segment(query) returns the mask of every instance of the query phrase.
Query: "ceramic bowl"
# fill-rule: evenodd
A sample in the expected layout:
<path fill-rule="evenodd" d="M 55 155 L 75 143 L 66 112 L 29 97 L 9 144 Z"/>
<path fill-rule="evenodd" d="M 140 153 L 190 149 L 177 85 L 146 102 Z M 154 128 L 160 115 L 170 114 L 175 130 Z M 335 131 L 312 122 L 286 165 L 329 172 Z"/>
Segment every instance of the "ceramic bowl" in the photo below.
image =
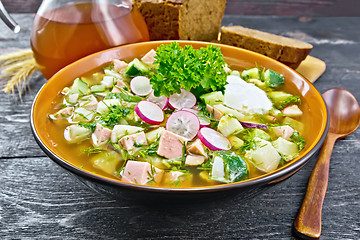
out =
<path fill-rule="evenodd" d="M 31 127 L 36 140 L 44 152 L 55 162 L 77 177 L 87 185 L 98 192 L 117 197 L 140 198 L 183 198 L 206 197 L 212 194 L 235 192 L 240 193 L 243 197 L 250 196 L 269 185 L 286 179 L 303 167 L 308 161 L 319 149 L 323 143 L 328 130 L 329 122 L 326 105 L 321 95 L 312 84 L 292 69 L 277 61 L 257 53 L 230 46 L 211 43 L 220 47 L 226 61 L 232 68 L 243 69 L 258 66 L 269 68 L 284 75 L 286 85 L 289 91 L 300 96 L 304 113 L 307 117 L 305 137 L 307 144 L 305 148 L 295 160 L 273 172 L 241 182 L 204 187 L 180 188 L 163 188 L 130 184 L 81 168 L 75 163 L 68 160 L 65 153 L 58 148 L 58 143 L 53 141 L 53 137 L 46 124 L 47 116 L 51 109 L 52 102 L 63 88 L 70 85 L 75 78 L 100 68 L 115 59 L 128 59 L 139 58 L 152 49 L 156 49 L 160 45 L 171 41 L 153 41 L 133 44 L 110 49 L 90 55 L 69 65 L 54 75 L 39 91 L 33 103 L 31 111 Z M 190 41 L 178 41 L 182 46 L 190 44 L 195 48 L 203 47 L 210 43 Z"/>

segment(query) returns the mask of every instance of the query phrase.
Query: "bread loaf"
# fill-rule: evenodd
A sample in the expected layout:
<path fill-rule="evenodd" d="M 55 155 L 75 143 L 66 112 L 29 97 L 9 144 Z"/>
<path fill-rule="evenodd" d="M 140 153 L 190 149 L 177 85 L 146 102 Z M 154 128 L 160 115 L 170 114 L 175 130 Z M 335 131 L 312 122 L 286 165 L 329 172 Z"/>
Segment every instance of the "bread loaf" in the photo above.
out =
<path fill-rule="evenodd" d="M 302 41 L 277 35 L 260 31 L 239 26 L 230 26 L 228 27 L 221 27 L 221 34 L 220 41 L 221 43 L 235 46 L 247 49 L 268 56 L 281 62 L 295 69 L 306 57 L 312 49 L 312 45 Z"/>
<path fill-rule="evenodd" d="M 217 39 L 221 24 L 221 22 L 224 12 L 226 0 L 134 0 L 134 7 L 138 8 L 145 20 L 149 30 L 150 40 L 167 40 L 171 39 L 176 40 L 196 40 L 209 41 Z"/>

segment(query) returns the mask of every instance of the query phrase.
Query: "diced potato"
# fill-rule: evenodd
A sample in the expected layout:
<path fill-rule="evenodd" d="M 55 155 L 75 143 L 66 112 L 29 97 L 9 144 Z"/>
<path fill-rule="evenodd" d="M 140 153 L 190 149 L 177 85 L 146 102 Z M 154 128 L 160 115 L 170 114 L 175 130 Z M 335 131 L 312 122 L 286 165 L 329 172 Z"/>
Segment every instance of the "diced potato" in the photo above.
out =
<path fill-rule="evenodd" d="M 216 156 L 213 163 L 211 175 L 212 177 L 220 180 L 223 179 L 225 180 L 225 175 L 224 162 L 222 158 L 217 156 Z"/>
<path fill-rule="evenodd" d="M 255 137 L 254 139 L 256 143 L 256 149 L 248 151 L 246 154 L 246 158 L 247 158 L 260 170 L 267 173 L 273 171 L 278 167 L 281 157 L 277 151 L 272 145 L 271 143 L 267 141 L 260 138 Z"/>
<path fill-rule="evenodd" d="M 91 133 L 91 130 L 87 128 L 79 126 L 80 125 L 71 125 L 67 127 L 66 127 L 64 131 L 64 137 L 68 142 L 73 143 L 79 143 L 86 139 L 90 137 Z"/>
<path fill-rule="evenodd" d="M 120 162 L 124 161 L 123 160 L 120 154 L 114 151 L 110 151 L 112 152 L 102 152 L 98 154 L 91 158 L 91 160 L 90 160 L 95 168 L 99 169 L 109 174 L 114 175 L 115 172 L 118 171 Z"/>
<path fill-rule="evenodd" d="M 146 138 L 147 140 L 149 144 L 150 144 L 154 142 L 159 138 L 162 131 L 166 129 L 164 127 L 160 127 L 152 131 L 150 131 L 146 133 L 145 132 Z"/>
<path fill-rule="evenodd" d="M 113 87 L 116 81 L 116 78 L 112 76 L 104 76 L 102 82 L 101 80 L 101 84 L 108 88 L 109 88 Z"/>
<path fill-rule="evenodd" d="M 231 144 L 233 150 L 237 150 L 242 146 L 244 145 L 244 141 L 241 139 L 235 136 L 231 136 L 228 138 Z"/>
<path fill-rule="evenodd" d="M 230 135 L 235 134 L 243 130 L 243 127 L 238 120 L 234 118 L 227 115 L 226 115 L 222 117 L 219 122 L 218 127 L 217 129 L 226 137 Z"/>
<path fill-rule="evenodd" d="M 284 156 L 285 160 L 288 161 L 292 160 L 297 154 L 298 152 L 298 146 L 294 143 L 284 139 L 285 138 L 279 137 L 276 141 L 272 142 L 272 144 L 277 151 Z"/>

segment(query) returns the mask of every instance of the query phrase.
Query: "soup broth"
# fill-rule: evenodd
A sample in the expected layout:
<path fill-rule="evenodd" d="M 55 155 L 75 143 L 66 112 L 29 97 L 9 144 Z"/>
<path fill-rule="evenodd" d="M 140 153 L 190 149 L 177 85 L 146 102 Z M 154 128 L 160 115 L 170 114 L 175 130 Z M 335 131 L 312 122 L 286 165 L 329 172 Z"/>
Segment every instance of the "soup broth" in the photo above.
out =
<path fill-rule="evenodd" d="M 124 136 L 120 136 L 114 143 L 108 144 L 112 141 L 110 136 L 104 146 L 94 146 L 94 129 L 84 138 L 73 143 L 64 137 L 64 130 L 71 124 L 80 124 L 74 120 L 74 111 L 67 116 L 58 114 L 65 106 L 79 108 L 79 101 L 70 105 L 68 101 L 74 84 L 62 90 L 53 102 L 46 128 L 51 139 L 60 156 L 81 168 L 99 175 L 118 180 L 123 180 L 125 166 L 130 161 L 148 162 L 152 166 L 162 171 L 162 180 L 156 181 L 153 173 L 148 171 L 148 181 L 144 183 L 129 181 L 135 184 L 145 184 L 163 187 L 187 187 L 206 186 L 226 183 L 226 181 L 215 177 L 216 172 L 212 169 L 216 164 L 217 151 L 209 150 L 209 146 L 201 139 L 201 145 L 207 155 L 203 162 L 197 165 L 184 164 L 185 159 L 190 155 L 202 155 L 189 151 L 189 146 L 200 139 L 199 134 L 188 142 L 183 156 L 175 160 L 158 154 L 159 142 L 164 132 L 160 133 L 155 139 L 149 140 L 148 133 L 162 127 L 168 129 L 167 121 L 172 114 L 181 110 L 173 110 L 168 106 L 164 111 L 165 115 L 163 121 L 155 126 L 145 123 L 138 114 L 131 110 L 132 117 L 126 116 L 124 121 L 115 123 L 120 125 L 127 124 L 143 128 L 148 142 L 144 144 L 133 142 L 134 146 L 140 149 L 136 156 L 129 156 L 130 151 L 124 151 L 125 146 L 120 144 L 121 138 L 133 135 L 127 132 Z M 289 117 L 284 113 L 272 113 L 256 114 L 242 118 L 229 114 L 224 114 L 221 119 L 214 119 L 213 112 L 209 111 L 206 116 L 213 121 L 210 126 L 224 135 L 227 131 L 220 129 L 219 124 L 227 115 L 232 119 L 238 120 L 245 126 L 247 122 L 253 123 L 257 127 L 243 127 L 240 131 L 234 132 L 225 137 L 231 140 L 231 151 L 219 151 L 227 154 L 221 155 L 223 162 L 233 153 L 245 162 L 246 173 L 243 178 L 238 178 L 237 181 L 254 178 L 275 170 L 291 162 L 301 150 L 299 146 L 306 143 L 306 138 L 311 128 L 307 105 L 300 105 L 300 100 L 292 105 L 300 106 L 301 114 Z M 79 76 L 81 81 L 85 82 L 90 89 L 104 84 L 104 76 L 118 76 L 111 86 L 103 91 L 91 93 L 99 103 L 105 99 L 113 99 L 108 97 L 114 93 L 124 93 L 134 97 L 130 85 L 135 77 L 127 75 L 130 63 L 120 70 L 113 67 L 117 64 L 107 65 L 105 69 L 90 73 L 85 76 Z M 269 157 L 273 154 L 281 156 L 280 162 L 271 170 L 266 170 L 259 161 L 254 160 L 263 147 L 270 148 Z M 281 137 L 287 140 L 285 146 L 298 147 L 296 153 L 285 156 L 286 151 L 282 152 L 281 147 L 274 150 L 277 145 L 274 142 Z M 266 89 L 268 97 L 273 92 L 281 92 L 295 96 L 295 92 L 290 85 L 285 85 L 277 89 Z M 275 127 L 290 126 L 295 131 L 287 137 L 279 133 L 274 133 Z M 132 109 L 141 102 L 148 99 L 148 94 L 144 96 L 138 96 L 134 95 L 138 98 L 133 104 L 122 100 L 122 105 L 131 105 L 128 109 Z M 229 65 L 232 70 L 229 76 L 243 73 L 245 69 Z M 153 146 L 152 152 L 147 150 L 140 154 L 141 149 L 149 149 Z M 191 109 L 198 111 L 200 102 Z M 90 111 L 99 112 L 99 104 L 96 109 Z M 114 89 L 121 85 L 120 91 Z M 257 145 L 257 141 L 261 141 L 261 146 Z M 175 172 L 180 172 L 175 176 L 171 176 Z M 150 69 L 153 64 L 146 64 Z M 237 141 L 242 141 L 239 146 Z M 227 62 L 231 64 L 231 58 Z M 99 121 L 99 117 L 93 117 Z M 116 127 L 111 126 L 112 130 Z"/>

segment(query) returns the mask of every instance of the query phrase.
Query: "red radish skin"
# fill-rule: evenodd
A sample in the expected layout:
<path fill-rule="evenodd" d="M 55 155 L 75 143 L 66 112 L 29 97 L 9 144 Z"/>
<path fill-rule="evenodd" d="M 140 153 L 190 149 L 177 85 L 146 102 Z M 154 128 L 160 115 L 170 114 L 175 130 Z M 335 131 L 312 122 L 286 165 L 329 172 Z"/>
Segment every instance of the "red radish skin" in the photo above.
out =
<path fill-rule="evenodd" d="M 146 96 L 150 94 L 152 90 L 152 86 L 150 83 L 150 79 L 144 76 L 136 76 L 131 80 L 130 85 L 131 91 L 135 94 L 139 96 Z"/>
<path fill-rule="evenodd" d="M 264 129 L 268 129 L 268 126 L 264 124 L 250 122 L 246 122 L 240 121 L 241 125 L 245 128 L 255 128 Z"/>
<path fill-rule="evenodd" d="M 292 117 L 298 117 L 302 115 L 303 114 L 302 112 L 297 105 L 290 105 L 292 106 L 288 106 L 283 109 L 282 112 L 285 116 Z"/>
<path fill-rule="evenodd" d="M 208 148 L 213 151 L 230 150 L 231 148 L 231 144 L 229 140 L 219 132 L 211 128 L 205 127 L 204 127 L 200 129 L 198 133 L 198 137 L 203 144 Z"/>
<path fill-rule="evenodd" d="M 194 94 L 190 92 L 183 89 L 181 89 L 181 93 L 179 94 L 176 93 L 170 96 L 169 99 L 169 104 L 170 108 L 174 109 L 191 108 L 196 105 L 196 98 Z"/>
<path fill-rule="evenodd" d="M 135 107 L 134 109 L 135 113 L 139 116 L 140 119 L 149 124 L 153 125 L 157 125 L 161 124 L 164 120 L 164 114 L 161 108 L 156 104 L 152 102 L 148 101 L 140 101 Z"/>
<path fill-rule="evenodd" d="M 165 110 L 167 107 L 169 102 L 169 98 L 165 96 L 156 97 L 153 92 L 153 90 L 149 95 L 148 100 L 155 103 L 163 110 Z"/>
<path fill-rule="evenodd" d="M 166 126 L 166 130 L 188 139 L 189 141 L 193 139 L 197 135 L 200 128 L 200 123 L 198 118 L 194 113 L 187 111 L 183 110 L 179 110 L 171 114 L 167 120 Z"/>

